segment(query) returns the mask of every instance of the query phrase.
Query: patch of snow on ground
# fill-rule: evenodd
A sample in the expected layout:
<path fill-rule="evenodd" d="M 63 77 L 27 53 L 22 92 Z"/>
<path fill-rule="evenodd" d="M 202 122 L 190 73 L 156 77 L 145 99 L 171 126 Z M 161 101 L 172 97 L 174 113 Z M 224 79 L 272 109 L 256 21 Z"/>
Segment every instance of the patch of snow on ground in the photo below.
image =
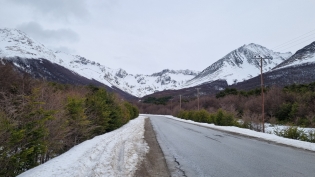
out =
<path fill-rule="evenodd" d="M 265 132 L 271 134 L 275 134 L 274 131 L 280 131 L 290 128 L 290 126 L 280 125 L 273 125 L 269 123 L 265 123 Z M 311 131 L 315 131 L 315 128 L 306 128 L 298 127 L 298 130 L 301 130 L 305 132 L 306 134 Z"/>
<path fill-rule="evenodd" d="M 114 131 L 95 137 L 80 144 L 74 147 L 65 153 L 41 165 L 27 171 L 19 175 L 21 177 L 48 177 L 52 176 L 65 177 L 85 177 L 89 176 L 93 177 L 96 176 L 117 177 L 115 176 L 127 177 L 132 176 L 136 170 L 138 165 L 149 149 L 147 144 L 144 139 L 144 116 L 140 116 L 122 127 Z"/>
<path fill-rule="evenodd" d="M 164 115 L 162 116 L 166 117 L 180 121 L 198 125 L 211 128 L 228 132 L 238 133 L 243 135 L 262 139 L 282 144 L 291 146 L 308 150 L 313 151 L 315 151 L 315 143 L 306 142 L 277 136 L 277 135 L 266 133 L 258 132 L 248 129 L 235 127 L 233 126 L 219 126 L 212 124 L 195 122 L 190 120 L 186 120 L 175 117 L 168 115 Z M 270 131 L 268 128 L 266 130 L 268 131 L 265 132 Z"/>

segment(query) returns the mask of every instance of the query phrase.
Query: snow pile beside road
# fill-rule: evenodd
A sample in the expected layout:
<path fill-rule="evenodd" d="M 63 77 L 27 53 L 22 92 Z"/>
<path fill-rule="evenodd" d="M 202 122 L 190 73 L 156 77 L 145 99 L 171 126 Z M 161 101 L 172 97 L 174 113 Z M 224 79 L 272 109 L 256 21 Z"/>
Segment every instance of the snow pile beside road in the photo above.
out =
<path fill-rule="evenodd" d="M 213 124 L 194 122 L 195 121 L 181 119 L 171 116 L 163 116 L 180 121 L 198 125 L 211 128 L 228 132 L 236 133 L 251 137 L 260 138 L 269 141 L 275 142 L 277 143 L 291 146 L 308 150 L 315 151 L 315 143 L 306 142 L 297 140 L 280 137 L 276 135 L 272 134 L 264 133 L 242 128 L 240 128 L 232 126 L 217 126 Z"/>
<path fill-rule="evenodd" d="M 96 137 L 90 140 L 88 140 L 74 147 L 65 153 L 41 165 L 27 171 L 18 176 L 23 177 L 48 177 L 52 176 L 65 177 L 71 177 L 104 176 L 108 177 L 121 176 L 127 177 L 131 176 L 135 173 L 138 164 L 140 164 L 142 159 L 149 150 L 148 146 L 144 139 L 144 116 L 140 116 L 122 127 L 114 131 Z"/>

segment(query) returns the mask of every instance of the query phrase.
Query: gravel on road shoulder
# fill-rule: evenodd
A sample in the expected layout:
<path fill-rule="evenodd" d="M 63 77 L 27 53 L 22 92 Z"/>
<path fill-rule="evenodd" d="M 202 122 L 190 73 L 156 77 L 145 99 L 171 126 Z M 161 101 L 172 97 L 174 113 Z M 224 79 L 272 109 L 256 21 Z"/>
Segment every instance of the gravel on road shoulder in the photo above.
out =
<path fill-rule="evenodd" d="M 158 142 L 157 141 L 155 133 L 151 124 L 150 118 L 146 118 L 148 119 L 145 119 L 145 129 L 144 138 L 150 148 L 148 153 L 146 155 L 140 166 L 136 172 L 134 176 L 137 177 L 169 177 L 171 176 L 165 160 L 164 155 L 162 151 Z"/>

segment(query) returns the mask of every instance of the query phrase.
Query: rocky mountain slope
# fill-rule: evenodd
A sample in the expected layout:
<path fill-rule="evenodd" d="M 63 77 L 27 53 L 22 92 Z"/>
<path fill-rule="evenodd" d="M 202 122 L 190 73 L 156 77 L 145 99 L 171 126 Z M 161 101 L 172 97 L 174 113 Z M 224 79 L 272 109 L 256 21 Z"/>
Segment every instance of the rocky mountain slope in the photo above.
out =
<path fill-rule="evenodd" d="M 100 82 L 110 87 L 115 87 L 134 96 L 139 97 L 159 91 L 170 89 L 179 89 L 187 80 L 191 79 L 198 74 L 198 72 L 187 70 L 181 70 L 177 71 L 171 70 L 165 70 L 151 75 L 135 74 L 137 75 L 129 74 L 124 69 L 112 69 L 101 64 L 87 59 L 78 55 L 71 55 L 63 52 L 50 50 L 42 44 L 27 36 L 26 34 L 19 30 L 13 29 L 0 29 L 0 58 L 13 61 L 17 67 L 22 68 L 30 73 L 34 71 L 27 68 L 32 68 L 28 65 L 21 65 L 14 61 L 17 61 L 12 59 L 18 58 L 27 60 L 31 59 L 40 60 L 46 59 L 53 63 L 60 65 L 83 77 Z M 46 77 L 44 74 L 42 77 Z"/>
<path fill-rule="evenodd" d="M 270 56 L 274 59 L 270 60 L 265 60 L 263 63 L 263 71 L 266 72 L 270 70 L 287 59 L 292 55 L 290 52 L 284 53 L 275 52 L 264 47 L 256 44 L 250 43 L 252 44 L 245 45 L 231 52 L 211 65 L 205 69 L 198 75 L 194 78 L 188 81 L 185 85 L 185 87 L 190 86 L 194 86 L 214 81 L 219 79 L 223 79 L 227 81 L 229 85 L 249 79 L 256 76 L 260 74 L 260 61 L 253 59 L 255 55 Z"/>
<path fill-rule="evenodd" d="M 297 66 L 302 65 L 315 63 L 315 41 L 310 44 L 306 46 L 299 50 L 287 60 L 286 60 L 275 67 L 274 69 L 276 69 L 293 66 Z"/>
<path fill-rule="evenodd" d="M 277 69 L 267 72 L 263 74 L 264 82 L 264 86 L 267 87 L 277 86 L 278 87 L 283 87 L 288 85 L 297 84 L 305 84 L 313 82 L 315 82 L 315 72 L 314 74 L 315 67 L 315 63 L 312 63 L 308 64 L 303 64 L 298 66 L 296 65 L 288 67 L 285 67 Z M 236 88 L 242 90 L 248 90 L 258 88 L 261 86 L 260 75 L 259 75 L 248 80 L 228 86 L 228 87 L 232 88 Z"/>
<path fill-rule="evenodd" d="M 272 85 L 280 86 L 284 86 L 294 84 L 301 84 L 313 82 L 315 81 L 315 42 L 313 42 L 299 50 L 293 55 L 288 59 L 284 61 L 275 67 L 271 70 L 263 74 L 264 78 L 265 86 L 274 86 Z M 260 77 L 256 77 L 245 81 L 234 85 L 230 86 L 242 89 L 251 89 L 259 87 L 260 83 Z"/>
<path fill-rule="evenodd" d="M 293 84 L 307 84 L 305 83 L 315 82 L 315 42 L 312 43 L 297 51 L 295 54 L 272 69 L 268 71 L 263 73 L 264 83 L 265 87 L 270 87 L 275 86 L 282 87 Z M 212 81 L 205 83 L 195 86 L 178 90 L 167 91 L 163 91 L 149 95 L 145 97 L 157 97 L 172 96 L 178 99 L 179 95 L 181 95 L 186 98 L 196 97 L 196 88 L 199 88 L 199 95 L 213 95 L 226 88 L 236 88 L 242 90 L 249 90 L 261 87 L 261 82 L 260 73 L 259 75 L 243 81 L 229 84 L 224 80 L 218 80 Z M 197 76 L 203 75 L 204 71 Z M 255 69 L 259 72 L 258 68 Z"/>

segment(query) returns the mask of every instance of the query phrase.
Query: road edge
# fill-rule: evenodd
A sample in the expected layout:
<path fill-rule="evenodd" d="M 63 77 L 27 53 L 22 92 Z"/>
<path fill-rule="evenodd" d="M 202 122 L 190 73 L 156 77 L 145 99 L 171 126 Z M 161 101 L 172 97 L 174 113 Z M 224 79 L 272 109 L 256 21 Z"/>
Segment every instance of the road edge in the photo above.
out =
<path fill-rule="evenodd" d="M 157 140 L 156 134 L 154 130 L 149 117 L 145 119 L 144 129 L 145 128 L 144 136 L 144 140 L 145 140 L 149 147 L 149 151 L 145 156 L 135 173 L 134 176 L 137 177 L 171 177 L 170 172 L 168 167 L 166 161 L 164 154 Z"/>

